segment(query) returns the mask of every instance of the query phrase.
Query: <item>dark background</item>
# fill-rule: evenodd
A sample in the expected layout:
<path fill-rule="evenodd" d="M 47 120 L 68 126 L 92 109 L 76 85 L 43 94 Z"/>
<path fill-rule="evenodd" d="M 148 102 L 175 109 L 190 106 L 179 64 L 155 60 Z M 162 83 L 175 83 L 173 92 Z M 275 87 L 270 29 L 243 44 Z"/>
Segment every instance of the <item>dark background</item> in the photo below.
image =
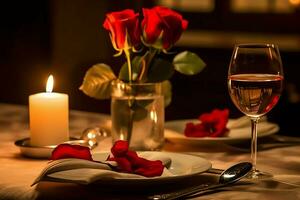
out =
<path fill-rule="evenodd" d="M 120 0 L 67 0 L 21 1 L 11 0 L 1 4 L 0 49 L 0 102 L 28 105 L 28 95 L 45 90 L 46 79 L 50 73 L 54 75 L 55 81 L 55 91 L 69 94 L 71 109 L 75 109 L 95 112 L 110 113 L 110 100 L 96 100 L 86 96 L 78 89 L 87 69 L 94 64 L 101 62 L 108 63 L 117 71 L 124 60 L 122 56 L 116 59 L 107 33 L 102 27 L 106 12 L 130 8 L 140 11 L 142 7 L 152 7 L 156 2 L 149 0 L 140 1 Z M 173 51 L 177 52 L 187 49 L 197 53 L 207 64 L 206 70 L 195 76 L 185 76 L 175 73 L 171 80 L 173 87 L 173 100 L 170 106 L 166 108 L 166 120 L 185 118 L 196 118 L 200 113 L 210 111 L 214 108 L 229 108 L 231 117 L 241 116 L 240 112 L 234 107 L 228 95 L 226 81 L 227 70 L 234 44 L 238 41 L 227 40 L 233 35 L 254 34 L 270 38 L 274 36 L 283 37 L 289 41 L 290 35 L 293 40 L 280 48 L 285 74 L 285 89 L 279 103 L 268 115 L 270 120 L 279 123 L 282 134 L 295 135 L 300 134 L 300 129 L 297 125 L 300 121 L 300 96 L 298 92 L 300 88 L 300 13 L 296 6 L 294 13 L 276 13 L 272 12 L 258 13 L 235 13 L 230 10 L 230 0 L 216 0 L 214 10 L 210 12 L 188 12 L 180 11 L 189 22 L 189 31 L 210 31 L 217 33 L 220 43 L 204 44 L 200 42 L 192 43 L 179 42 Z M 250 43 L 253 39 L 249 38 Z"/>

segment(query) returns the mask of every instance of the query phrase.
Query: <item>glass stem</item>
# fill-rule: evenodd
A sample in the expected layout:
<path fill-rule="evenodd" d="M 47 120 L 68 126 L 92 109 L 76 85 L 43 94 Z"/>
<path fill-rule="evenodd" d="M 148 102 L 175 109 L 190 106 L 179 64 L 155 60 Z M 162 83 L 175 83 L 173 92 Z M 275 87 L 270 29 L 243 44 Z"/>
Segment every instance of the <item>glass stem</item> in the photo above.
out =
<path fill-rule="evenodd" d="M 251 118 L 251 158 L 253 167 L 252 170 L 254 173 L 256 170 L 257 154 L 257 126 L 259 119 L 258 117 L 254 118 Z"/>

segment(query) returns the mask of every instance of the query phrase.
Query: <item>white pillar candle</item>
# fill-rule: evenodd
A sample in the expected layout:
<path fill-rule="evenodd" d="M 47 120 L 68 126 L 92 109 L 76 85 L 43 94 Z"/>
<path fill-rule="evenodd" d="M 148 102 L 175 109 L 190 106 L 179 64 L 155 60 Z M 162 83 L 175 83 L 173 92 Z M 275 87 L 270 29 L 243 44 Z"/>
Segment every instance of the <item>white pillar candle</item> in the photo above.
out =
<path fill-rule="evenodd" d="M 69 140 L 69 115 L 68 96 L 67 94 L 57 93 L 52 92 L 53 84 L 53 79 L 52 75 L 48 77 L 47 86 L 46 92 L 34 94 L 29 96 L 29 107 L 30 129 L 30 144 L 33 146 L 39 146 L 56 145 Z"/>

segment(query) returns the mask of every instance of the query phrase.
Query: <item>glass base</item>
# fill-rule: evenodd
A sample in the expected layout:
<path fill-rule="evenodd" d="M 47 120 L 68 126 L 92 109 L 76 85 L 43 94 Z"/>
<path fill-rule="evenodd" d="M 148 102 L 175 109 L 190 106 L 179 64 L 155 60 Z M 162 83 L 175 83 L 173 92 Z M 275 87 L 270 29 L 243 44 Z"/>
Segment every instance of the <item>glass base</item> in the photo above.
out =
<path fill-rule="evenodd" d="M 264 179 L 273 177 L 273 175 L 269 173 L 265 172 L 262 172 L 256 169 L 254 169 L 248 173 L 246 177 L 246 178 L 254 180 L 257 179 Z"/>

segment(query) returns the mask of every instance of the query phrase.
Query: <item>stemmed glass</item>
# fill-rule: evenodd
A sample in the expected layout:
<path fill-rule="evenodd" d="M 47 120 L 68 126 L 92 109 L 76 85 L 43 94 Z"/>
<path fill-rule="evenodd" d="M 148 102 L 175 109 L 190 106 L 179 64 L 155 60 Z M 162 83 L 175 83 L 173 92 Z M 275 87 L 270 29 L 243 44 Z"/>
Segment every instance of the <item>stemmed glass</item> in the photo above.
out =
<path fill-rule="evenodd" d="M 234 48 L 228 72 L 228 87 L 230 96 L 235 106 L 243 113 L 251 119 L 251 157 L 253 168 L 249 176 L 251 178 L 262 178 L 270 175 L 271 174 L 263 173 L 256 169 L 257 149 L 257 125 L 260 118 L 271 110 L 277 103 L 281 94 L 283 86 L 283 72 L 281 59 L 278 47 L 273 44 L 237 44 Z"/>

